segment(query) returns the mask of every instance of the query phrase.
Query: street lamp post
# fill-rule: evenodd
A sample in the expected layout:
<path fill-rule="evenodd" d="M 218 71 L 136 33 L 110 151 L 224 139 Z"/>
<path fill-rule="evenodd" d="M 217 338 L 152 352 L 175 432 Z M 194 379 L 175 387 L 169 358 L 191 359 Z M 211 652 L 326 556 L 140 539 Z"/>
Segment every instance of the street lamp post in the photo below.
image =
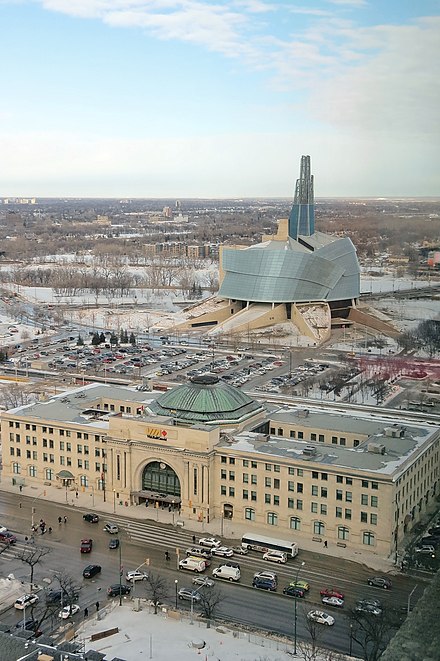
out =
<path fill-rule="evenodd" d="M 408 596 L 407 605 L 407 615 L 411 614 L 410 613 L 411 607 L 411 598 L 416 589 L 417 589 L 418 585 L 415 585 L 414 587 Z"/>
<path fill-rule="evenodd" d="M 94 490 L 94 486 L 92 485 L 91 484 L 92 493 L 90 495 L 92 498 L 92 506 L 94 509 L 95 503 Z"/>
<path fill-rule="evenodd" d="M 175 512 L 174 505 L 175 507 L 175 502 L 176 501 L 172 500 L 172 524 L 174 527 L 175 521 Z"/>
<path fill-rule="evenodd" d="M 177 612 L 178 606 L 178 579 L 175 579 L 175 608 Z"/>
<path fill-rule="evenodd" d="M 120 538 L 119 543 L 119 606 L 123 605 L 122 604 L 122 574 L 123 570 L 122 565 L 122 542 Z"/>
<path fill-rule="evenodd" d="M 295 606 L 294 607 L 294 654 L 296 657 L 297 651 L 297 601 L 298 597 L 297 599 L 296 593 L 294 597 L 294 602 Z M 305 564 L 304 560 L 299 567 L 298 567 L 295 578 L 295 586 L 297 583 L 299 574 L 301 569 Z"/>
<path fill-rule="evenodd" d="M 115 513 L 116 509 L 116 491 L 117 490 L 113 489 L 113 513 Z"/>
<path fill-rule="evenodd" d="M 352 654 L 353 638 L 353 623 L 350 622 L 349 641 L 349 655 L 351 658 Z"/>

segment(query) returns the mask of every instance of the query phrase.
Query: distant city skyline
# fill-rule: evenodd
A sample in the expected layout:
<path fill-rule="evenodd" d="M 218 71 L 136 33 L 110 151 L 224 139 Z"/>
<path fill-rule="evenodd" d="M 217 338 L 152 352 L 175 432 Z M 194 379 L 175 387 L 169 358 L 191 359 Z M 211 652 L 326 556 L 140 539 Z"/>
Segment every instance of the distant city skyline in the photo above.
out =
<path fill-rule="evenodd" d="M 299 157 L 309 153 L 316 181 L 315 197 L 433 197 L 439 194 L 439 94 L 438 75 L 440 18 L 438 0 L 309 0 L 304 2 L 289 0 L 0 0 L 2 79 L 2 105 L 0 111 L 0 197 L 169 198 L 293 198 Z"/>

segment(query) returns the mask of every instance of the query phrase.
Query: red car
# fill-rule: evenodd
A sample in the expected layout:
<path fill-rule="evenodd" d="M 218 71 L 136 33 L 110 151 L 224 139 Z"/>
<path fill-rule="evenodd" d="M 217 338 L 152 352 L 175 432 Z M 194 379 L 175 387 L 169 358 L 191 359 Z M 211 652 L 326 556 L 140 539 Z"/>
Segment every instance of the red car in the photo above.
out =
<path fill-rule="evenodd" d="M 90 553 L 92 549 L 93 545 L 92 539 L 82 539 L 81 541 L 80 552 L 83 553 Z"/>
<path fill-rule="evenodd" d="M 332 588 L 325 588 L 320 591 L 321 598 L 322 597 L 335 597 L 339 599 L 344 599 L 344 593 L 343 593 L 339 590 Z"/>

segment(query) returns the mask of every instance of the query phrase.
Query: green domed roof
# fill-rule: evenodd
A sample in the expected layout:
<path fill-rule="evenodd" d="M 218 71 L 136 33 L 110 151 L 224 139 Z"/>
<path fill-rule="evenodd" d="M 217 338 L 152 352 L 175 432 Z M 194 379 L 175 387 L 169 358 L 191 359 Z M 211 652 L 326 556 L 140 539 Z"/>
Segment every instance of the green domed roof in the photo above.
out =
<path fill-rule="evenodd" d="M 262 410 L 262 406 L 247 395 L 236 388 L 221 381 L 214 375 L 204 375 L 192 378 L 189 383 L 177 387 L 160 395 L 155 401 L 150 404 L 149 408 L 153 414 L 173 417 L 178 421 L 193 424 L 231 424 L 240 422 Z"/>

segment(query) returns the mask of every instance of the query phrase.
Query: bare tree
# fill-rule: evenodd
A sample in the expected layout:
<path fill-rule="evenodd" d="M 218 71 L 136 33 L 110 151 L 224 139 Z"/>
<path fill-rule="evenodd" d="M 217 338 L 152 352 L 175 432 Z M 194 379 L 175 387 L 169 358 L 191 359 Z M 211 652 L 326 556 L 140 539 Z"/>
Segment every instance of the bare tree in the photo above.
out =
<path fill-rule="evenodd" d="M 312 619 L 304 611 L 304 622 L 307 635 L 307 639 L 304 641 L 299 641 L 298 646 L 304 660 L 305 661 L 315 661 L 318 657 L 320 653 L 320 649 L 319 642 L 322 637 L 324 628 L 321 624 Z"/>
<path fill-rule="evenodd" d="M 7 388 L 3 388 L 0 392 L 0 403 L 7 409 L 15 408 L 30 403 L 34 399 L 27 389 L 27 387 L 18 383 L 11 383 Z"/>
<path fill-rule="evenodd" d="M 154 614 L 157 614 L 159 606 L 161 605 L 168 596 L 169 592 L 169 585 L 165 578 L 157 574 L 150 572 L 145 582 L 145 587 L 147 594 L 151 601 L 151 603 L 154 607 Z"/>
<path fill-rule="evenodd" d="M 200 595 L 200 604 L 203 613 L 205 617 L 209 620 L 214 618 L 217 611 L 220 605 L 224 600 L 225 597 L 223 592 L 219 588 L 215 586 L 216 587 L 201 590 L 197 593 Z"/>
<path fill-rule="evenodd" d="M 39 564 L 43 558 L 51 552 L 51 549 L 47 547 L 31 546 L 28 545 L 15 553 L 16 558 L 29 566 L 30 570 L 30 580 L 31 590 L 33 589 L 34 581 L 34 576 L 35 566 Z"/>
<path fill-rule="evenodd" d="M 383 607 L 381 613 L 377 615 L 366 612 L 353 610 L 350 615 L 353 634 L 352 638 L 359 644 L 363 651 L 365 661 L 378 661 L 388 644 L 394 630 L 400 626 L 400 619 L 399 614 L 395 609 Z"/>

